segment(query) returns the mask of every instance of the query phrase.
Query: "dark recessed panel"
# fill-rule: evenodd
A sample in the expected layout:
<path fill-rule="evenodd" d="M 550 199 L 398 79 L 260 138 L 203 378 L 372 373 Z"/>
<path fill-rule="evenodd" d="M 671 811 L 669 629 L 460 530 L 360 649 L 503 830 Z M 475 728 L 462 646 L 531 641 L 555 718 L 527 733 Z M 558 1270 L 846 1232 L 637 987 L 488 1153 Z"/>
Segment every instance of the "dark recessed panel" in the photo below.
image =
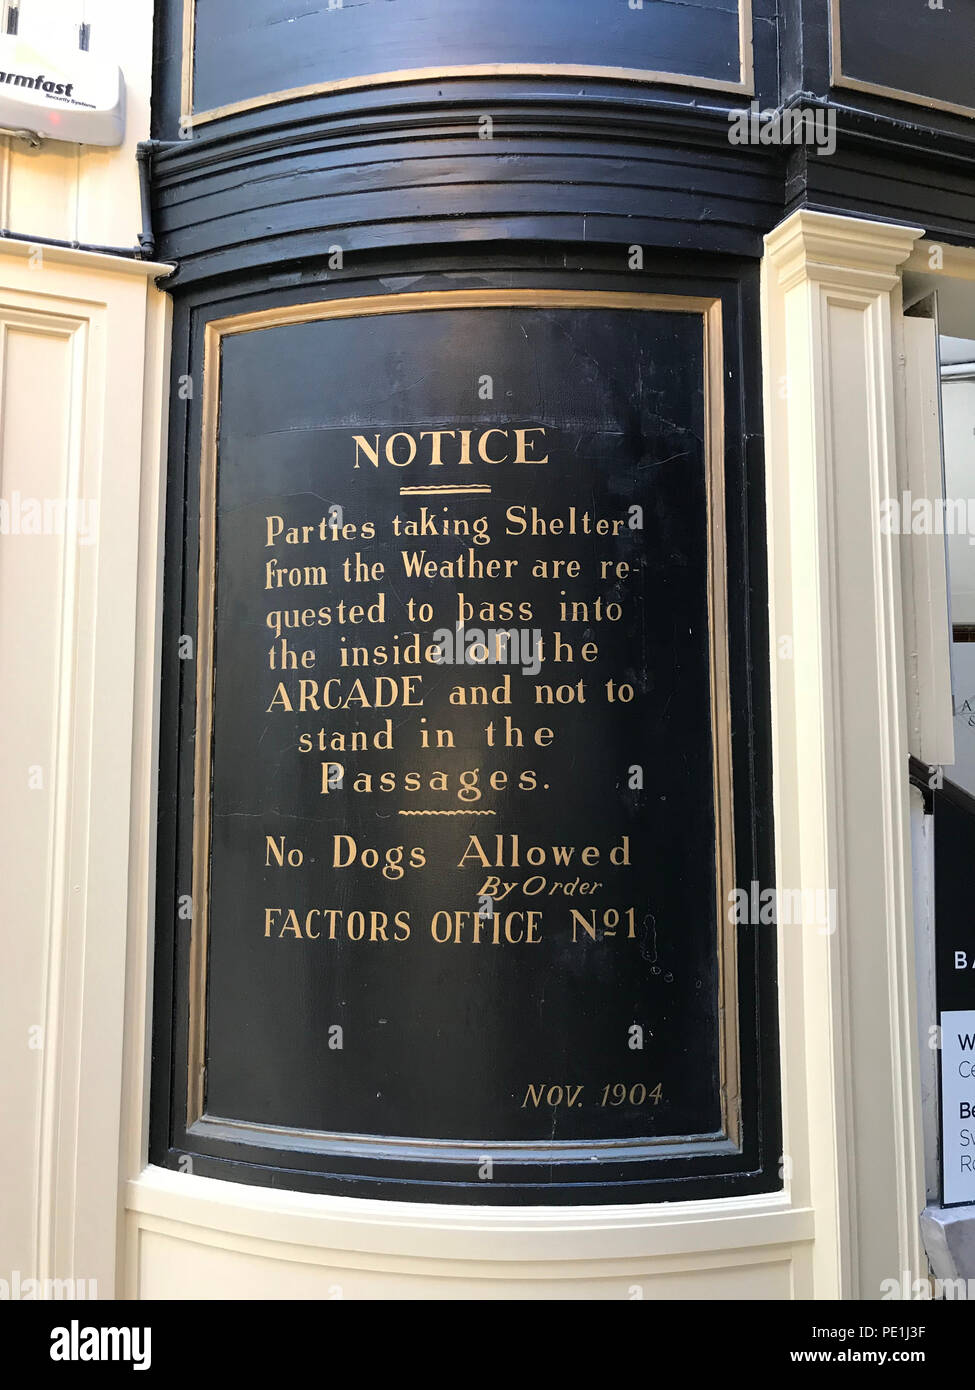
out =
<path fill-rule="evenodd" d="M 890 97 L 931 103 L 975 113 L 975 7 L 966 0 L 950 0 L 941 8 L 933 8 L 924 0 L 885 0 L 881 8 L 875 0 L 831 0 L 833 19 L 833 81 L 865 85 L 865 90 Z"/>
<path fill-rule="evenodd" d="M 192 31 L 186 26 L 187 68 L 193 48 L 192 110 L 201 113 L 261 100 L 274 94 L 364 80 L 377 75 L 430 72 L 503 64 L 529 70 L 551 66 L 638 70 L 694 79 L 703 84 L 736 85 L 743 81 L 739 4 L 745 5 L 749 20 L 748 0 L 643 0 L 630 6 L 625 0 L 531 0 L 478 0 L 446 5 L 437 0 L 362 0 L 333 7 L 323 3 L 298 9 L 283 0 L 196 0 Z"/>

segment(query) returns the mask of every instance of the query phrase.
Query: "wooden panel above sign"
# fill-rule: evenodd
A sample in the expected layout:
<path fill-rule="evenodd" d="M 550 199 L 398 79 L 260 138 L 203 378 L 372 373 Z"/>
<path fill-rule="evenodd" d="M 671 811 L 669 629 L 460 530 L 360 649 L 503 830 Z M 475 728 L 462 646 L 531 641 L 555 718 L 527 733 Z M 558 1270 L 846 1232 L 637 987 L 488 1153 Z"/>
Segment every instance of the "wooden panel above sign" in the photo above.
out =
<path fill-rule="evenodd" d="M 832 85 L 975 117 L 975 72 L 972 61 L 975 50 L 975 7 L 966 2 L 934 7 L 923 0 L 886 0 L 880 13 L 876 0 L 830 0 L 832 71 Z"/>
<path fill-rule="evenodd" d="M 461 5 L 443 5 L 434 0 L 361 0 L 355 4 L 317 5 L 297 14 L 282 0 L 184 0 L 183 112 L 194 124 L 258 107 L 344 88 L 454 76 L 520 74 L 603 77 L 694 85 L 700 88 L 750 93 L 752 89 L 752 0 L 643 0 L 592 5 L 574 0 L 471 0 Z"/>

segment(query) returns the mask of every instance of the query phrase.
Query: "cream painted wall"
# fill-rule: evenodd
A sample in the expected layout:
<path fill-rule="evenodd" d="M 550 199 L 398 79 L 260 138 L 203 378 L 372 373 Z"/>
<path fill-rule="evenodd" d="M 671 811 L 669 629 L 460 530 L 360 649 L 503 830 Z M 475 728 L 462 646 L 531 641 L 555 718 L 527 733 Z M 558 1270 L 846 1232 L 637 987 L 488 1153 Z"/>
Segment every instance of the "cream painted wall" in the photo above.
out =
<path fill-rule="evenodd" d="M 120 64 L 126 81 L 126 143 L 118 150 L 88 148 L 47 140 L 40 150 L 31 150 L 24 142 L 8 137 L 0 138 L 0 228 L 21 237 L 39 236 L 102 246 L 136 247 L 141 225 L 138 173 L 135 158 L 136 143 L 149 137 L 153 0 L 19 0 L 18 33 L 66 46 L 78 46 L 80 23 L 90 25 L 90 50 Z M 5 1 L 1 18 L 5 30 L 9 0 Z"/>
<path fill-rule="evenodd" d="M 19 33 L 76 46 L 82 21 L 91 25 L 91 47 L 122 65 L 128 86 L 126 146 L 104 151 L 48 141 L 36 152 L 14 138 L 0 138 L 0 225 L 11 237 L 0 238 L 0 729 L 0 884 L 3 897 L 0 1026 L 5 1064 L 0 1070 L 0 1191 L 0 1277 L 95 1280 L 101 1297 L 112 1296 L 116 1271 L 127 924 L 130 784 L 133 759 L 133 681 L 139 657 L 151 659 L 158 577 L 150 577 L 151 608 L 139 615 L 137 577 L 155 543 L 163 468 L 163 401 L 168 369 L 168 299 L 153 283 L 166 267 L 38 244 L 35 237 L 134 247 L 142 224 L 135 142 L 148 136 L 152 38 L 152 0 L 19 0 Z"/>
<path fill-rule="evenodd" d="M 131 766 L 148 748 L 133 745 L 133 686 L 137 660 L 155 651 L 153 621 L 139 613 L 136 576 L 158 526 L 163 458 L 163 394 L 167 377 L 168 300 L 152 281 L 165 267 L 50 248 L 38 262 L 27 244 L 0 241 L 0 776 L 0 870 L 4 970 L 0 976 L 1 1118 L 0 1277 L 96 1280 L 101 1297 L 112 1295 L 115 1278 L 129 878 Z"/>

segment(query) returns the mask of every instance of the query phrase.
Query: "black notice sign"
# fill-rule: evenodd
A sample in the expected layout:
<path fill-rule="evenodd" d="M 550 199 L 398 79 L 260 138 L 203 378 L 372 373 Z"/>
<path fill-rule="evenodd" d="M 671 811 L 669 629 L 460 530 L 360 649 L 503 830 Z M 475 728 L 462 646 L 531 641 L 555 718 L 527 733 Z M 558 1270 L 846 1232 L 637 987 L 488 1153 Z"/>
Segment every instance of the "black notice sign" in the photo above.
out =
<path fill-rule="evenodd" d="M 725 903 L 733 882 L 723 546 L 720 321 L 709 302 L 624 295 L 524 296 L 484 293 L 483 301 L 456 308 L 449 292 L 412 312 L 375 313 L 363 302 L 281 325 L 239 324 L 222 338 L 218 445 L 204 465 L 202 623 L 189 1106 L 195 1133 L 338 1156 L 382 1152 L 476 1165 L 495 1156 L 542 1162 L 736 1152 L 739 1136 L 735 958 Z"/>

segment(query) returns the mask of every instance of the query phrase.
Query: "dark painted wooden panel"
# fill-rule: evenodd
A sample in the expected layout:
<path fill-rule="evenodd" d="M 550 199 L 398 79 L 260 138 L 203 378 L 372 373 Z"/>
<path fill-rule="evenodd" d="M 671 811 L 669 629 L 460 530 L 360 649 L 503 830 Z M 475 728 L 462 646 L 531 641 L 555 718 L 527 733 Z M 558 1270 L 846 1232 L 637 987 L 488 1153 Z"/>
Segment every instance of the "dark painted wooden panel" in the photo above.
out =
<path fill-rule="evenodd" d="M 418 370 L 395 371 L 397 391 L 386 403 L 362 401 L 355 416 L 375 422 L 393 400 L 408 404 L 415 394 L 447 392 L 427 407 L 445 410 L 460 390 L 470 399 L 469 367 L 477 354 L 471 334 L 447 354 L 443 352 L 443 335 L 413 335 L 408 348 L 396 348 L 389 331 L 391 320 L 381 323 L 379 335 L 366 333 L 355 352 L 338 341 L 328 351 L 300 352 L 286 371 L 289 348 L 260 355 L 258 341 L 228 344 L 226 528 L 221 548 L 222 581 L 218 579 L 218 611 L 224 626 L 217 631 L 218 752 L 220 791 L 214 801 L 218 814 L 211 997 L 210 1101 L 213 1107 L 259 1118 L 328 1125 L 342 1121 L 389 1134 L 381 1112 L 370 1119 L 367 1110 L 379 1104 L 352 1071 L 379 1064 L 367 1046 L 336 1059 L 356 1084 L 345 1092 L 305 1063 L 328 1010 L 312 1010 L 298 1026 L 316 991 L 321 1001 L 355 1014 L 354 1034 L 389 985 L 388 965 L 374 957 L 358 958 L 354 972 L 342 975 L 349 988 L 331 999 L 340 981 L 332 959 L 313 961 L 303 973 L 283 949 L 299 943 L 260 940 L 278 954 L 257 962 L 261 988 L 255 993 L 255 963 L 243 935 L 248 915 L 267 888 L 265 868 L 248 889 L 246 860 L 221 860 L 226 849 L 248 833 L 248 798 L 260 800 L 260 813 L 286 820 L 285 835 L 298 825 L 288 799 L 304 795 L 302 774 L 283 781 L 284 764 L 300 755 L 284 748 L 235 761 L 231 745 L 239 737 L 250 746 L 255 681 L 233 670 L 234 651 L 258 639 L 245 620 L 252 587 L 244 584 L 236 598 L 233 579 L 221 592 L 229 568 L 240 571 L 233 528 L 246 526 L 248 489 L 305 508 L 313 503 L 307 488 L 338 476 L 336 448 L 342 429 L 308 437 L 292 427 L 323 416 L 323 408 L 342 424 L 358 392 L 369 394 L 369 358 L 386 371 L 402 356 Z M 222 1130 L 209 1122 L 186 1132 L 188 937 L 180 927 L 174 905 L 191 875 L 194 697 L 191 673 L 178 657 L 179 635 L 193 629 L 196 608 L 195 538 L 199 535 L 196 497 L 200 412 L 196 393 L 174 406 L 172 440 L 175 449 L 168 503 L 170 556 L 185 552 L 185 568 L 169 566 L 162 768 L 153 1157 L 163 1163 L 179 1165 L 180 1155 L 190 1152 L 195 1172 L 305 1189 L 476 1202 L 642 1200 L 660 1196 L 712 1196 L 736 1191 L 761 1191 L 777 1185 L 773 939 L 770 933 L 746 929 L 737 935 L 740 1006 L 736 1026 L 741 1030 L 743 1131 L 741 1152 L 707 1146 L 695 1155 L 669 1155 L 665 1148 L 651 1164 L 601 1159 L 596 1166 L 577 1157 L 553 1168 L 548 1160 L 540 1167 L 527 1157 L 497 1167 L 491 1184 L 471 1179 L 470 1164 L 443 1160 L 433 1171 L 415 1152 L 395 1154 L 389 1144 L 368 1156 L 250 1142 L 247 1132 Z M 513 979 L 502 989 L 500 966 L 464 963 L 440 966 L 440 973 L 461 971 L 451 993 L 431 989 L 429 970 L 438 964 L 421 948 L 396 975 L 421 1011 L 406 1009 L 395 989 L 376 1014 L 401 1031 L 430 1028 L 432 1037 L 458 1023 L 439 1016 L 465 997 L 481 997 L 483 1008 L 471 1014 L 471 1034 L 459 1033 L 445 1054 L 441 1037 L 385 1060 L 391 1086 L 398 1087 L 399 1127 L 425 1110 L 430 1135 L 483 1134 L 512 1088 L 502 1080 L 512 1066 L 521 1064 L 515 1038 L 536 1029 L 543 1008 L 551 1027 L 533 1040 L 551 1063 L 577 1056 L 585 1067 L 613 1035 L 612 1018 L 617 1004 L 629 1012 L 629 992 L 652 998 L 686 1041 L 663 1055 L 675 1076 L 696 1056 L 693 1071 L 699 1089 L 687 1092 L 692 1109 L 659 1116 L 657 1125 L 642 1132 L 661 1136 L 713 1121 L 714 1036 L 708 1025 L 706 962 L 695 977 L 702 985 L 681 1001 L 678 998 L 685 966 L 664 973 L 647 996 L 640 970 L 653 969 L 639 951 L 614 984 L 612 956 L 582 973 L 571 968 L 571 960 L 544 972 L 544 990 Z M 732 748 L 735 763 L 734 821 L 741 881 L 771 881 L 770 809 L 768 804 L 767 692 L 756 674 L 767 668 L 761 549 L 762 518 L 759 393 L 753 350 L 746 363 L 742 353 L 743 333 L 750 343 L 756 334 L 754 283 L 741 303 L 739 287 L 725 278 L 691 278 L 649 266 L 642 281 L 646 289 L 723 297 L 727 439 Z M 563 377 L 548 394 L 548 409 L 571 434 L 608 403 L 625 430 L 608 452 L 605 469 L 599 469 L 596 498 L 628 497 L 634 488 L 649 486 L 661 503 L 670 477 L 677 480 L 679 461 L 665 463 L 672 442 L 700 469 L 700 365 L 698 332 L 685 344 L 671 341 L 677 326 L 664 325 L 666 341 L 652 334 L 639 349 L 623 326 L 587 321 L 584 351 L 555 315 L 533 334 L 531 311 L 520 311 L 533 360 L 517 370 L 512 390 L 531 396 L 545 382 L 544 361 L 568 352 Z M 679 717 L 699 718 L 699 699 L 694 696 L 693 632 L 664 634 L 682 591 L 694 606 L 693 591 L 700 581 L 700 504 L 702 499 L 682 483 L 677 495 L 653 514 L 654 534 L 670 525 L 669 541 L 653 545 L 649 585 L 665 584 L 669 603 L 648 605 L 640 620 L 653 643 L 665 642 L 668 658 L 656 664 L 652 685 L 639 699 L 658 703 L 668 682 L 684 688 Z M 699 807 L 688 819 L 659 820 L 653 836 L 668 845 L 665 854 L 645 854 L 633 865 L 633 882 L 657 880 L 662 901 L 672 901 L 674 911 L 696 894 L 703 901 L 710 895 L 712 908 L 689 914 L 687 939 L 668 948 L 687 962 L 686 951 L 707 950 L 715 891 L 701 871 L 674 872 L 696 837 L 710 835 L 708 795 L 699 795 L 708 781 L 706 700 L 704 742 L 695 752 L 675 738 L 661 745 L 655 776 L 671 782 L 673 797 L 691 796 Z M 325 292 L 333 294 L 390 292 L 392 289 L 445 289 L 466 284 L 632 289 L 632 276 L 608 274 L 597 257 L 582 279 L 545 268 L 537 252 L 535 272 L 518 266 L 518 253 L 508 253 L 512 269 L 472 272 L 439 253 L 412 260 L 411 271 L 395 271 L 356 286 L 353 271 Z M 554 815 L 567 823 L 598 823 L 609 834 L 613 815 L 592 816 L 592 794 L 575 798 L 576 779 L 581 787 L 603 775 L 586 748 L 615 746 L 626 733 L 625 718 L 611 727 L 593 717 L 573 735 L 573 758 L 552 760 L 550 780 L 570 778 Z M 175 372 L 197 379 L 201 330 L 207 315 L 225 316 L 271 302 L 265 290 L 256 298 L 229 285 L 207 287 L 208 310 L 198 293 L 188 288 L 177 307 Z M 428 890 L 411 881 L 399 887 L 366 870 L 355 872 L 356 893 L 385 898 L 400 890 L 420 914 L 427 906 Z M 637 438 L 652 452 L 660 445 L 659 482 L 644 484 L 640 470 L 621 466 Z M 444 1093 L 435 1067 L 425 1088 L 406 1084 L 406 1071 L 434 1054 L 438 1066 L 469 1094 Z M 644 354 L 643 380 L 660 393 L 645 417 L 635 404 L 626 375 Z M 489 1043 L 493 1016 L 509 1018 L 496 1040 L 501 1050 L 485 1061 L 486 1076 L 475 1069 L 478 1042 Z M 606 1135 L 579 1115 L 569 1117 L 564 1133 L 585 1145 L 586 1133 Z M 663 724 L 648 720 L 630 732 L 635 741 L 660 739 Z M 306 444 L 327 439 L 327 478 L 308 452 Z M 582 455 L 560 445 L 556 451 L 570 471 L 582 467 Z M 348 383 L 328 384 L 330 362 L 352 369 Z M 690 379 L 668 400 L 667 373 L 690 373 Z M 525 831 L 535 841 L 546 816 L 533 812 Z M 692 777 L 679 770 L 686 756 L 705 756 Z M 588 1046 L 578 1048 L 566 1020 L 574 1016 Z M 502 377 L 510 343 L 495 343 Z M 750 441 L 746 452 L 743 411 L 747 389 Z M 595 984 L 604 1003 L 597 1010 L 586 1003 Z M 530 1140 L 543 1132 L 525 1122 L 517 1132 Z M 556 507 L 570 505 L 570 488 L 560 487 Z M 641 1137 L 639 1126 L 621 1122 L 623 1136 Z M 631 643 L 623 664 L 633 665 L 641 643 Z M 451 888 L 451 870 L 438 875 L 438 890 Z M 281 1046 L 297 1065 L 281 1072 Z M 476 414 L 493 408 L 469 403 L 460 413 Z M 339 818 L 356 834 L 356 811 Z M 281 434 L 268 412 L 278 412 L 286 427 Z M 456 1134 L 442 1134 L 444 1116 L 450 1117 Z M 479 335 L 482 351 L 495 341 L 491 333 Z M 574 389 L 571 361 L 584 373 Z M 499 260 L 498 252 L 482 252 L 482 263 Z M 425 382 L 419 355 L 433 368 Z M 687 563 L 672 567 L 688 544 Z M 492 1144 L 505 1128 L 487 1129 Z M 702 614 L 686 624 L 699 632 Z M 674 660 L 683 642 L 688 660 Z M 687 845 L 676 835 L 678 824 L 687 835 Z M 312 813 L 312 831 L 324 823 Z M 259 452 L 253 445 L 259 433 L 264 442 Z M 324 888 L 326 874 L 312 871 Z M 177 460 L 187 458 L 185 478 Z M 323 943 L 302 941 L 300 950 Z M 624 815 L 643 815 L 636 805 Z M 616 873 L 624 879 L 629 871 L 620 865 Z M 391 604 L 399 586 L 389 586 Z"/>
<path fill-rule="evenodd" d="M 786 212 L 802 205 L 853 216 L 870 216 L 921 227 L 932 237 L 969 245 L 975 238 L 975 141 L 946 133 L 921 133 L 902 122 L 895 124 L 884 118 L 862 112 L 845 111 L 839 114 L 836 153 L 830 158 L 821 158 L 807 150 L 796 151 L 790 161 L 786 185 Z"/>
<path fill-rule="evenodd" d="M 947 240 L 975 242 L 975 202 L 970 193 L 975 156 L 972 121 L 962 115 L 830 85 L 828 0 L 756 0 L 754 18 L 758 100 L 763 110 L 784 103 L 833 107 L 838 117 L 838 149 L 830 158 L 774 146 L 728 144 L 728 112 L 740 98 L 592 79 L 464 78 L 348 90 L 246 112 L 204 126 L 155 157 L 156 197 L 164 254 L 183 263 L 172 288 L 282 263 L 311 268 L 326 236 L 355 253 L 460 240 L 591 241 L 760 256 L 762 236 L 790 210 L 803 206 L 914 223 Z M 153 130 L 175 135 L 179 108 L 179 5 L 167 0 L 158 7 Z M 953 24 L 952 13 L 922 7 L 915 25 Z M 888 22 L 878 28 L 877 45 L 904 45 L 903 32 Z M 494 141 L 478 141 L 476 125 L 480 115 L 492 115 Z M 950 72 L 954 49 L 948 44 L 938 60 Z"/>
<path fill-rule="evenodd" d="M 636 33 L 656 31 L 661 11 L 673 13 L 674 32 L 688 32 L 691 55 L 706 54 L 714 48 L 712 32 L 716 24 L 728 30 L 730 46 L 714 69 L 726 67 L 732 81 L 738 79 L 737 26 L 733 12 L 737 0 L 702 0 L 683 5 L 676 0 L 648 0 L 642 11 L 630 8 L 626 0 L 601 0 L 596 6 L 575 0 L 554 7 L 556 38 L 545 46 L 536 62 L 593 64 L 592 52 L 601 40 L 589 40 L 590 29 L 605 36 L 620 25 Z M 242 113 L 222 116 L 218 126 L 222 130 L 269 128 L 284 119 L 285 124 L 299 122 L 308 114 L 337 116 L 356 111 L 367 116 L 408 106 L 425 84 L 411 81 L 328 89 L 325 95 L 307 96 L 299 101 L 246 106 Z M 159 0 L 155 6 L 155 41 L 153 95 L 153 136 L 176 139 L 184 113 L 182 92 L 183 0 Z M 521 79 L 522 90 L 535 96 L 564 96 L 572 106 L 596 103 L 604 107 L 608 96 L 615 95 L 636 106 L 644 101 L 650 88 L 639 81 L 535 75 Z M 765 105 L 776 105 L 779 96 L 777 0 L 751 0 L 754 80 L 757 97 Z M 466 99 L 472 79 L 451 77 L 438 80 L 435 91 L 445 115 Z M 735 101 L 737 97 L 716 91 L 703 92 L 671 83 L 678 105 L 692 106 L 707 102 Z M 497 38 L 519 53 L 521 34 L 536 24 L 536 5 L 520 7 L 518 24 Z M 480 79 L 477 114 L 493 114 L 492 94 L 502 94 L 512 77 Z M 622 52 L 612 59 L 611 67 L 630 67 L 642 59 L 629 41 Z M 384 71 L 403 69 L 395 44 L 382 49 Z M 403 0 L 367 0 L 368 9 L 381 5 L 392 24 Z M 280 75 L 287 91 L 296 89 L 290 67 Z M 341 24 L 357 23 L 355 7 L 347 6 Z M 335 15 L 307 16 L 304 22 L 331 23 Z M 692 61 L 687 74 L 692 83 L 697 69 Z M 582 57 L 563 58 L 566 47 Z M 460 14 L 465 6 L 443 6 Z M 199 124 L 196 136 L 211 127 Z M 517 55 L 513 61 L 528 64 Z"/>
<path fill-rule="evenodd" d="M 838 15 L 853 14 L 856 46 L 842 60 L 842 69 L 853 77 L 877 87 L 891 87 L 891 94 L 832 83 L 831 44 L 831 8 L 829 0 L 779 0 L 780 101 L 804 105 L 810 98 L 835 106 L 841 121 L 872 121 L 884 158 L 911 160 L 921 150 L 928 162 L 932 193 L 931 208 L 938 215 L 942 173 L 951 174 L 945 140 L 972 145 L 975 132 L 971 116 L 932 106 L 932 100 L 953 100 L 935 92 L 943 72 L 947 91 L 962 92 L 972 50 L 945 36 L 971 23 L 972 7 L 966 0 L 945 0 L 945 10 L 932 10 L 926 0 L 898 0 L 892 7 L 867 0 L 838 0 Z M 900 75 L 892 86 L 885 80 L 895 75 L 892 64 L 899 64 Z M 969 98 L 960 104 L 971 105 L 972 77 L 968 75 Z M 868 216 L 874 209 L 864 200 L 863 210 Z M 968 240 L 975 240 L 975 226 L 970 225 Z M 920 62 L 915 52 L 915 42 L 921 42 Z M 920 93 L 920 100 L 909 100 L 910 92 Z M 842 29 L 845 52 L 847 24 Z"/>
<path fill-rule="evenodd" d="M 376 220 L 376 208 L 394 208 L 402 217 L 405 199 L 418 217 L 429 212 L 422 200 L 436 196 L 445 215 L 519 212 L 530 194 L 539 215 L 573 210 L 580 200 L 578 190 L 556 175 L 569 156 L 565 144 L 541 137 L 532 141 L 500 140 L 487 149 L 441 138 L 428 156 L 409 160 L 393 147 L 374 144 L 354 157 L 313 161 L 306 155 L 288 155 L 243 176 L 240 170 L 191 185 L 185 180 L 173 189 L 160 188 L 159 208 L 165 232 L 178 240 L 183 256 L 196 254 L 203 246 L 222 244 L 216 223 L 225 218 L 226 241 L 240 240 L 240 231 L 252 227 L 262 231 L 270 220 L 279 235 L 309 225 L 309 211 L 319 227 L 339 226 Z M 740 156 L 735 165 L 739 176 L 734 189 L 728 187 L 728 170 L 693 157 L 688 151 L 632 148 L 614 152 L 573 141 L 572 156 L 585 161 L 586 205 L 579 211 L 632 216 L 641 211 L 646 189 L 659 192 L 659 213 L 678 217 L 696 199 L 721 206 L 724 220 L 745 222 L 754 201 L 775 202 L 766 196 L 767 170 L 756 160 Z M 686 187 L 691 170 L 695 187 Z"/>
<path fill-rule="evenodd" d="M 694 95 L 603 79 L 507 77 L 461 78 L 346 90 L 250 111 L 197 127 L 153 155 L 154 197 L 160 253 L 181 264 L 170 288 L 286 265 L 312 269 L 324 246 L 337 243 L 351 254 L 458 241 L 613 242 L 624 250 L 635 244 L 754 256 L 781 213 L 784 160 L 781 150 L 730 145 L 728 109 L 743 99 L 715 93 Z M 153 129 L 158 136 L 177 134 L 179 6 L 168 0 L 158 7 Z M 758 90 L 775 101 L 776 36 L 773 0 L 755 0 Z M 641 23 L 650 15 L 620 4 L 618 21 Z M 705 10 L 674 5 L 707 29 Z M 480 139 L 479 119 L 492 117 L 491 140 Z"/>
<path fill-rule="evenodd" d="M 205 111 L 291 89 L 382 73 L 499 63 L 531 65 L 554 64 L 636 68 L 738 83 L 740 70 L 738 0 L 641 0 L 636 7 L 614 0 L 469 0 L 463 4 L 444 4 L 437 0 L 365 0 L 332 8 L 321 1 L 299 11 L 287 0 L 196 0 L 194 110 Z"/>
<path fill-rule="evenodd" d="M 880 12 L 876 0 L 835 0 L 839 12 L 842 76 L 893 90 L 886 95 L 909 94 L 975 109 L 975 7 L 963 0 L 950 0 L 940 9 L 915 0 L 886 0 Z"/>
<path fill-rule="evenodd" d="M 728 119 L 721 114 L 638 114 L 619 103 L 569 113 L 551 104 L 519 102 L 511 88 L 495 97 L 495 139 L 479 141 L 465 107 L 452 111 L 448 122 L 434 106 L 413 106 L 402 129 L 317 122 L 292 143 L 244 133 L 160 152 L 155 159 L 155 200 L 160 252 L 182 262 L 175 285 L 214 275 L 313 260 L 335 243 L 351 254 L 373 247 L 468 239 L 603 240 L 619 244 L 621 258 L 632 243 L 760 254 L 762 236 L 780 218 L 783 156 L 728 143 Z"/>

